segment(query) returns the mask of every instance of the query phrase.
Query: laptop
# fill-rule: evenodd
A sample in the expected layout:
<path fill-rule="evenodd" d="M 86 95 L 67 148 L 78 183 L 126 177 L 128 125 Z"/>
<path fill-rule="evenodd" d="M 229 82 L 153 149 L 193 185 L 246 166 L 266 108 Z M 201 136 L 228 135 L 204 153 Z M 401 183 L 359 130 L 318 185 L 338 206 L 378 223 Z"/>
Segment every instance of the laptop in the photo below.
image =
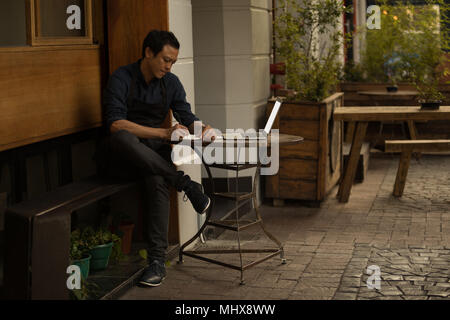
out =
<path fill-rule="evenodd" d="M 245 139 L 252 140 L 262 139 L 266 139 L 270 132 L 274 122 L 276 118 L 282 103 L 281 99 L 277 99 L 268 120 L 262 133 L 258 132 L 256 132 L 252 134 L 245 134 L 241 132 L 228 133 L 224 133 L 222 136 L 218 136 L 217 138 L 221 138 L 225 140 L 241 140 Z"/>
<path fill-rule="evenodd" d="M 226 140 L 244 140 L 246 139 L 251 140 L 266 139 L 270 132 L 277 115 L 281 106 L 282 102 L 280 99 L 277 99 L 268 120 L 262 133 L 258 132 L 254 132 L 253 134 L 245 134 L 241 132 L 226 133 L 221 136 L 216 136 L 216 141 L 221 139 Z M 200 140 L 201 137 L 191 134 L 190 134 L 183 137 L 183 140 Z"/>

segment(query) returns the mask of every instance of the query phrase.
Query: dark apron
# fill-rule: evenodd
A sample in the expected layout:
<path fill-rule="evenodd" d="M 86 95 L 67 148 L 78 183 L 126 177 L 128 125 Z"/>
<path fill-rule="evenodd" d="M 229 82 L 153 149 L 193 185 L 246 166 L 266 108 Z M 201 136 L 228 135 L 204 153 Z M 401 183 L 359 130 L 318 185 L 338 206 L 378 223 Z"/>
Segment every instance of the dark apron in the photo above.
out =
<path fill-rule="evenodd" d="M 137 71 L 133 71 L 133 76 L 130 84 L 130 88 L 127 100 L 127 120 L 138 124 L 144 126 L 155 128 L 160 128 L 168 114 L 169 110 L 167 102 L 166 87 L 163 79 L 160 79 L 162 101 L 159 103 L 151 104 L 145 103 L 135 98 L 136 84 L 138 77 Z M 97 164 L 97 170 L 100 176 L 111 176 L 111 172 L 117 171 L 115 168 L 121 163 L 118 160 L 118 155 L 113 155 L 111 151 L 110 142 L 110 134 L 108 129 L 107 137 L 101 141 L 97 146 L 94 158 Z M 171 163 L 170 158 L 171 148 L 169 144 L 157 139 L 147 139 L 139 138 L 140 141 L 160 154 L 165 159 Z"/>
<path fill-rule="evenodd" d="M 136 89 L 136 85 L 138 74 L 134 72 L 127 101 L 127 120 L 138 124 L 144 126 L 155 128 L 160 128 L 166 118 L 169 111 L 169 108 L 167 104 L 167 100 L 166 87 L 163 79 L 160 79 L 162 101 L 161 103 L 151 104 L 145 103 L 135 98 L 134 96 Z M 140 141 L 156 151 L 162 147 L 167 146 L 167 144 L 157 139 L 144 139 L 140 138 Z"/>
<path fill-rule="evenodd" d="M 127 120 L 131 121 L 144 126 L 156 128 L 160 127 L 168 114 L 169 110 L 167 103 L 166 87 L 163 79 L 160 79 L 161 92 L 162 98 L 162 103 L 152 104 L 145 103 L 139 100 L 135 99 L 134 95 L 136 88 L 137 74 L 134 74 L 132 79 L 129 93 L 127 101 L 127 106 L 128 110 L 127 115 Z"/>

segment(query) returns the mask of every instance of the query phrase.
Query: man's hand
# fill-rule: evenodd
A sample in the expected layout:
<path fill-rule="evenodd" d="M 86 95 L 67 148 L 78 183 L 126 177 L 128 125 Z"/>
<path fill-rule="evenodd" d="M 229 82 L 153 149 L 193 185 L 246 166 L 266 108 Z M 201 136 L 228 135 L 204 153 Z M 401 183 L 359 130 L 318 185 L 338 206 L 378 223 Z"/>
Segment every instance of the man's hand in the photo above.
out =
<path fill-rule="evenodd" d="M 216 131 L 210 126 L 208 125 L 204 127 L 203 126 L 202 133 L 202 137 L 203 141 L 210 142 L 214 141 L 217 135 Z"/>
<path fill-rule="evenodd" d="M 166 140 L 174 141 L 178 141 L 182 140 L 183 137 L 189 135 L 189 130 L 184 126 L 180 124 L 177 124 L 168 129 L 166 129 Z"/>

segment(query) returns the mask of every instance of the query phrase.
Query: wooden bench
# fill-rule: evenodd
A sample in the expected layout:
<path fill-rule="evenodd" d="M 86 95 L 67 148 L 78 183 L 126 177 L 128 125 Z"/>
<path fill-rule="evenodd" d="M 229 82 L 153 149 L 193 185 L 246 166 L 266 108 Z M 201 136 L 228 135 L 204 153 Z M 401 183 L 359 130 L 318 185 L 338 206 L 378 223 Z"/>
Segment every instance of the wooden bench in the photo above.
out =
<path fill-rule="evenodd" d="M 75 182 L 58 188 L 38 198 L 21 202 L 7 209 L 5 216 L 5 240 L 6 244 L 4 278 L 4 291 L 6 299 L 69 299 L 69 292 L 66 285 L 68 275 L 66 270 L 70 263 L 69 257 L 71 226 L 71 213 L 97 201 L 135 186 L 134 182 L 124 182 L 110 181 L 96 177 L 92 177 L 83 181 Z"/>
<path fill-rule="evenodd" d="M 393 194 L 397 197 L 401 197 L 403 194 L 410 162 L 411 156 L 413 152 L 443 152 L 450 151 L 450 140 L 392 140 L 390 141 L 386 141 L 385 150 L 387 152 L 401 152 L 401 155 L 398 168 Z"/>

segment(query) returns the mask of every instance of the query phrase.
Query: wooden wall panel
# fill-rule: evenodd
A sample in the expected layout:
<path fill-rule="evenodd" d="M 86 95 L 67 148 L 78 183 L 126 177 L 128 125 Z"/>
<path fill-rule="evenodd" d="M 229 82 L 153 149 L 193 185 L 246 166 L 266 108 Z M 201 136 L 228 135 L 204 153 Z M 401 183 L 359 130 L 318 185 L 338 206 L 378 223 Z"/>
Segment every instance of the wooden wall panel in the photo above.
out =
<path fill-rule="evenodd" d="M 46 48 L 30 48 L 0 49 L 0 86 L 1 90 L 0 103 L 0 151 L 91 128 L 101 126 L 101 85 L 100 50 L 98 46 L 74 46 Z"/>
<path fill-rule="evenodd" d="M 120 66 L 129 64 L 138 60 L 142 55 L 142 43 L 146 35 L 153 29 L 168 30 L 168 0 L 107 0 L 109 61 L 110 73 L 114 72 Z"/>

